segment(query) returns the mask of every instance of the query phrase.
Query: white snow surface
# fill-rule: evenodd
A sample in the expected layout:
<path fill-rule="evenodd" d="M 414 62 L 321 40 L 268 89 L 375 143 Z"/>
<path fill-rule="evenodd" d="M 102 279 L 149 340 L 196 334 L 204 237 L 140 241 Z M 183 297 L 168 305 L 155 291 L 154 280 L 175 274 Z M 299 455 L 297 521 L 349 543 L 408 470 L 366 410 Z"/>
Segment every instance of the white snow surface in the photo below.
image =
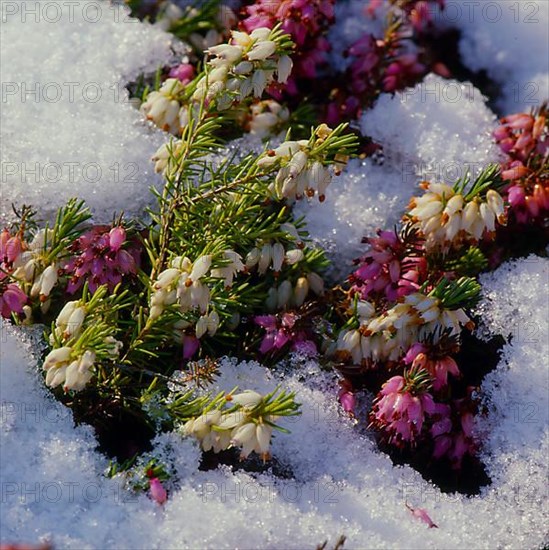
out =
<path fill-rule="evenodd" d="M 99 452 L 92 428 L 74 425 L 71 412 L 52 398 L 44 386 L 34 351 L 38 347 L 20 330 L 3 323 L 0 327 L 0 541 L 5 542 L 51 540 L 57 548 L 87 549 L 276 548 L 312 548 L 327 539 L 330 549 L 341 534 L 347 536 L 346 548 L 540 548 L 549 543 L 546 477 L 548 450 L 549 260 L 531 257 L 506 264 L 483 278 L 482 333 L 508 336 L 499 366 L 484 379 L 480 393 L 489 413 L 476 427 L 484 440 L 483 455 L 492 483 L 476 497 L 442 493 L 409 467 L 395 467 L 387 456 L 377 450 L 365 430 L 339 413 L 336 381 L 314 362 L 296 358 L 291 368 L 275 373 L 257 364 L 224 360 L 218 386 L 228 391 L 235 386 L 270 392 L 278 383 L 296 393 L 304 414 L 283 424 L 293 432 L 275 436 L 272 454 L 293 477 L 279 478 L 272 473 L 254 474 L 223 467 L 208 472 L 198 470 L 200 454 L 194 442 L 170 433 L 156 437 L 153 453 L 171 464 L 177 478 L 164 507 L 125 490 L 121 479 L 105 479 L 106 457 Z M 129 104 L 113 101 L 112 83 L 120 89 L 141 71 L 153 70 L 171 55 L 168 35 L 138 22 L 127 23 L 105 3 L 92 2 L 103 7 L 103 17 L 91 24 L 92 13 L 75 9 L 73 23 L 68 12 L 54 24 L 28 16 L 24 26 L 16 13 L 2 23 L 2 81 L 19 85 L 19 94 L 8 93 L 2 105 L 2 200 L 32 203 L 47 213 L 73 195 L 88 199 L 98 219 L 110 219 L 114 209 L 136 214 L 148 200 L 148 187 L 153 181 L 149 157 L 167 135 L 147 127 Z M 356 160 L 329 187 L 326 203 L 301 207 L 313 237 L 327 247 L 342 265 L 361 252 L 360 238 L 380 227 L 389 227 L 398 219 L 420 176 L 445 179 L 445 167 L 468 164 L 474 167 L 499 158 L 488 136 L 496 123 L 483 98 L 467 84 L 458 102 L 443 96 L 444 81 L 430 75 L 423 86 L 439 85 L 440 101 L 416 88 L 395 96 L 383 95 L 361 122 L 364 132 L 384 144 L 385 165 Z M 8 173 L 7 163 L 70 163 L 99 163 L 103 177 L 94 185 L 82 178 L 71 182 L 69 173 L 54 181 Z M 59 83 L 77 82 L 74 101 L 21 101 L 21 82 L 27 85 Z M 95 103 L 82 99 L 82 83 L 99 82 L 103 96 Z M 405 505 L 425 508 L 439 529 L 431 529 L 411 515 Z M 124 163 L 138 163 L 138 183 L 124 181 Z M 521 51 L 516 42 L 500 44 L 501 51 Z M 118 184 L 109 167 L 121 162 Z"/>
<path fill-rule="evenodd" d="M 340 280 L 352 270 L 352 260 L 362 255 L 366 249 L 365 245 L 360 243 L 363 237 L 374 236 L 377 229 L 391 228 L 396 224 L 401 216 L 418 180 L 411 164 L 408 172 L 400 171 L 387 163 L 382 165 L 369 160 L 352 159 L 340 176 L 334 177 L 327 191 L 325 202 L 320 203 L 317 198 L 298 203 L 295 208 L 296 216 L 304 215 L 307 228 L 314 242 L 323 247 L 332 261 L 332 266 L 328 274 L 335 280 Z"/>
<path fill-rule="evenodd" d="M 420 83 L 395 94 L 382 94 L 372 109 L 365 112 L 360 119 L 360 128 L 362 133 L 369 136 L 382 145 L 385 156 L 403 175 L 405 180 L 414 182 L 413 173 L 420 178 L 453 183 L 468 171 L 474 174 L 489 162 L 498 162 L 500 154 L 491 134 L 497 125 L 496 117 L 486 105 L 486 98 L 469 82 L 462 83 L 430 74 Z"/>
<path fill-rule="evenodd" d="M 459 28 L 462 32 L 459 47 L 464 64 L 473 71 L 486 70 L 488 75 L 503 87 L 497 104 L 503 115 L 530 110 L 549 98 L 549 67 L 547 61 L 547 53 L 549 49 L 549 2 L 545 0 L 522 0 L 513 2 L 509 0 L 498 0 L 487 2 L 474 2 L 467 0 L 446 0 L 446 10 L 434 12 L 435 22 L 442 27 L 450 26 Z"/>
<path fill-rule="evenodd" d="M 480 392 L 490 411 L 478 428 L 485 442 L 483 454 L 492 483 L 476 497 L 442 493 L 408 467 L 393 466 L 389 458 L 377 450 L 365 431 L 341 415 L 335 399 L 336 382 L 312 361 L 296 358 L 290 368 L 274 373 L 258 364 L 223 359 L 218 387 L 228 390 L 237 385 L 266 392 L 278 383 L 295 392 L 304 414 L 283 424 L 293 433 L 275 436 L 272 449 L 279 463 L 292 474 L 288 479 L 268 473 L 254 474 L 223 467 L 208 472 L 198 471 L 199 454 L 194 443 L 173 433 L 157 437 L 153 454 L 171 461 L 178 480 L 163 508 L 144 497 L 127 493 L 119 479 L 104 479 L 107 459 L 94 448 L 96 443 L 89 427 L 74 427 L 70 412 L 50 397 L 20 331 L 4 324 L 1 352 L 0 387 L 1 419 L 0 430 L 2 506 L 0 520 L 2 541 L 51 540 L 61 548 L 310 548 L 327 539 L 332 546 L 341 534 L 347 536 L 347 548 L 538 548 L 547 542 L 547 454 L 549 450 L 547 354 L 549 304 L 538 300 L 534 312 L 528 303 L 548 294 L 549 260 L 532 257 L 505 265 L 483 279 L 486 295 L 479 309 L 484 312 L 484 331 L 505 332 L 508 327 L 535 325 L 537 333 L 531 338 L 514 337 L 506 346 L 500 366 L 486 377 Z M 425 507 L 439 529 L 431 529 L 410 515 L 405 505 Z"/>
<path fill-rule="evenodd" d="M 110 221 L 114 212 L 140 213 L 151 198 L 149 188 L 161 180 L 154 173 L 150 157 L 167 138 L 166 134 L 150 126 L 129 102 L 125 86 L 142 72 L 153 72 L 171 57 L 171 37 L 157 28 L 130 18 L 126 8 L 101 1 L 85 0 L 81 2 L 2 2 L 1 53 L 2 105 L 1 138 L 1 190 L 0 216 L 6 219 L 13 203 L 39 206 L 41 214 L 48 216 L 73 195 L 86 200 L 99 221 Z"/>

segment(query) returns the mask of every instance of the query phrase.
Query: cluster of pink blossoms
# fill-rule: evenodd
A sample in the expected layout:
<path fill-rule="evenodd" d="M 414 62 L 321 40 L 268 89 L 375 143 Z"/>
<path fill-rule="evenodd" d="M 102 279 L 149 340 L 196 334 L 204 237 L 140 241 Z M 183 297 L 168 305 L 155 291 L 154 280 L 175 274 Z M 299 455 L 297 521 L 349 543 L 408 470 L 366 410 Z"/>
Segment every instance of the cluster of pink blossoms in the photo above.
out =
<path fill-rule="evenodd" d="M 360 108 L 371 103 L 380 92 L 393 92 L 415 83 L 429 68 L 421 62 L 419 52 L 404 45 L 406 40 L 410 40 L 415 33 L 425 32 L 431 23 L 434 8 L 444 8 L 444 0 L 397 0 L 390 2 L 399 10 L 394 14 L 398 19 L 398 23 L 387 28 L 383 37 L 377 37 L 371 34 L 364 35 L 351 45 L 347 52 L 352 61 L 346 75 L 344 89 L 338 89 L 333 99 L 327 106 L 326 117 L 327 124 L 337 124 L 343 119 L 357 118 Z M 377 11 L 383 4 L 382 0 L 370 0 L 364 10 L 365 17 L 372 18 L 378 17 Z M 451 73 L 440 63 L 436 63 L 431 69 L 442 76 L 449 77 Z"/>
<path fill-rule="evenodd" d="M 478 446 L 473 435 L 474 417 L 471 407 L 471 402 L 468 398 L 467 399 L 453 400 L 452 405 L 437 403 L 435 407 L 434 421 L 430 429 L 430 433 L 433 438 L 434 445 L 433 452 L 433 458 L 438 459 L 445 457 L 450 461 L 454 469 L 460 469 L 465 454 L 474 455 Z M 452 412 L 454 412 L 455 422 L 452 422 Z"/>
<path fill-rule="evenodd" d="M 278 315 L 270 315 L 256 316 L 253 321 L 267 331 L 260 345 L 259 351 L 263 354 L 271 353 L 290 345 L 292 350 L 308 355 L 317 355 L 317 350 L 316 345 L 310 338 L 309 333 L 298 325 L 299 317 L 296 313 L 290 312 L 285 312 Z"/>
<path fill-rule="evenodd" d="M 12 235 L 6 228 L 0 234 L 0 315 L 5 318 L 10 318 L 13 313 L 19 314 L 23 314 L 23 307 L 27 301 L 27 296 L 19 286 L 15 283 L 10 281 L 9 275 L 13 270 L 23 250 L 23 244 L 21 238 L 17 235 Z"/>
<path fill-rule="evenodd" d="M 326 53 L 331 48 L 323 34 L 334 19 L 334 8 L 335 0 L 282 0 L 275 2 L 271 0 L 260 0 L 244 8 L 246 16 L 240 24 L 248 32 L 264 27 L 272 28 L 281 21 L 283 30 L 290 35 L 296 46 L 295 53 L 292 57 L 294 64 L 292 75 L 285 86 L 284 91 L 294 96 L 298 91 L 296 79 L 311 79 L 316 77 L 320 66 L 326 62 Z M 275 97 L 280 95 L 276 90 L 270 90 Z"/>
<path fill-rule="evenodd" d="M 543 106 L 538 112 L 533 114 L 519 113 L 507 116 L 501 119 L 501 124 L 494 132 L 494 136 L 502 151 L 507 155 L 507 159 L 502 163 L 502 177 L 512 183 L 507 189 L 507 198 L 517 222 L 521 224 L 543 220 L 549 212 L 549 180 L 548 175 L 549 147 L 549 123 L 547 106 Z"/>
<path fill-rule="evenodd" d="M 120 226 L 111 228 L 107 226 L 96 226 L 76 239 L 70 249 L 72 256 L 68 262 L 63 266 L 63 272 L 70 277 L 67 287 L 67 292 L 74 295 L 87 281 L 89 289 L 92 293 L 101 285 L 107 285 L 111 292 L 127 275 L 136 275 L 140 259 L 140 250 L 134 243 L 127 243 L 126 230 Z"/>
<path fill-rule="evenodd" d="M 186 85 L 192 81 L 195 76 L 196 72 L 195 67 L 190 63 L 182 63 L 178 65 L 171 68 L 169 72 L 169 78 L 175 78 L 179 80 L 183 85 Z"/>
<path fill-rule="evenodd" d="M 394 376 L 385 383 L 375 400 L 371 416 L 371 423 L 387 435 L 388 442 L 398 447 L 402 447 L 406 444 L 414 445 L 422 432 L 423 426 L 427 416 L 432 415 L 436 412 L 436 406 L 432 396 L 422 383 L 416 383 L 415 376 L 417 371 L 411 370 L 403 376 Z"/>
<path fill-rule="evenodd" d="M 447 401 L 448 375 L 459 377 L 461 373 L 454 359 L 450 356 L 439 352 L 433 347 L 425 344 L 417 343 L 410 348 L 403 362 L 411 365 L 410 369 L 404 372 L 404 376 L 393 376 L 382 387 L 374 402 L 373 410 L 370 414 L 371 424 L 382 432 L 384 438 L 395 447 L 414 446 L 422 439 L 432 439 L 432 456 L 436 459 L 447 458 L 454 469 L 459 469 L 466 454 L 474 455 L 477 449 L 477 443 L 473 437 L 474 405 L 469 397 Z"/>
<path fill-rule="evenodd" d="M 380 231 L 377 237 L 369 238 L 362 241 L 370 244 L 370 249 L 363 257 L 355 262 L 360 265 L 349 278 L 353 295 L 358 294 L 362 300 L 375 298 L 381 296 L 391 302 L 418 290 L 425 279 L 427 271 L 427 263 L 423 253 L 422 243 L 412 234 L 400 236 L 394 231 Z"/>

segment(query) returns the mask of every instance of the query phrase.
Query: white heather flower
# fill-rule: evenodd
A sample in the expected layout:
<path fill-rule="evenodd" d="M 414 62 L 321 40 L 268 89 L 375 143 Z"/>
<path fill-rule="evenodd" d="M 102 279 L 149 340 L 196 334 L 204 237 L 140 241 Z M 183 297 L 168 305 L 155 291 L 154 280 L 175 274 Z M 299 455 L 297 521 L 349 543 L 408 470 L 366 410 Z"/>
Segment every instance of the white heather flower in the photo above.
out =
<path fill-rule="evenodd" d="M 258 264 L 259 261 L 261 256 L 261 251 L 256 247 L 255 247 L 251 250 L 250 250 L 246 256 L 245 260 L 245 264 L 246 268 L 251 268 Z"/>
<path fill-rule="evenodd" d="M 241 45 L 222 44 L 215 46 L 211 47 L 207 50 L 210 55 L 215 55 L 222 60 L 230 64 L 234 64 L 239 62 L 242 58 L 243 53 L 243 49 Z M 234 39 L 234 33 L 233 36 Z"/>
<path fill-rule="evenodd" d="M 289 119 L 289 113 L 288 108 L 284 107 L 274 100 L 268 99 L 251 105 L 250 108 L 251 119 L 249 124 L 250 128 L 250 133 L 257 135 L 262 138 L 266 137 L 272 134 L 278 127 Z"/>
<path fill-rule="evenodd" d="M 504 211 L 505 211 L 503 199 L 499 193 L 494 190 L 490 189 L 486 195 L 486 200 L 489 207 L 493 212 L 501 225 L 505 223 L 504 216 Z"/>
<path fill-rule="evenodd" d="M 198 320 L 196 324 L 196 336 L 199 340 L 207 332 L 211 337 L 215 334 L 218 328 L 220 323 L 220 319 L 218 314 L 214 309 L 207 315 L 202 315 Z"/>
<path fill-rule="evenodd" d="M 499 223 L 505 223 L 503 198 L 494 190 L 488 190 L 484 202 L 478 195 L 466 203 L 463 195 L 457 194 L 449 185 L 432 183 L 427 186 L 427 191 L 422 197 L 414 197 L 411 202 L 411 208 L 409 215 L 419 226 L 426 238 L 426 244 L 428 248 L 440 247 L 444 250 L 457 241 L 477 241 L 481 239 L 485 231 L 494 231 L 496 219 Z"/>
<path fill-rule="evenodd" d="M 278 79 L 277 77 L 278 82 L 282 84 L 286 83 L 291 73 L 293 65 L 292 59 L 289 56 L 285 55 L 280 57 L 277 66 L 277 73 Z"/>
<path fill-rule="evenodd" d="M 260 274 L 264 274 L 267 270 L 270 264 L 272 259 L 272 245 L 267 243 L 263 245 L 260 255 L 258 263 L 258 270 Z"/>
<path fill-rule="evenodd" d="M 221 411 L 217 410 L 213 410 L 205 413 L 194 419 L 189 420 L 183 427 L 183 432 L 187 435 L 192 435 L 199 441 L 203 450 L 207 451 L 213 449 L 217 452 L 228 447 L 230 443 L 230 435 L 224 435 L 224 432 L 216 432 L 211 428 L 220 422 L 222 415 Z"/>
<path fill-rule="evenodd" d="M 250 74 L 253 70 L 254 69 L 254 65 L 252 62 L 248 61 L 241 61 L 234 69 L 234 73 L 238 75 L 246 75 Z"/>
<path fill-rule="evenodd" d="M 205 275 L 209 270 L 211 265 L 212 259 L 212 255 L 204 255 L 199 258 L 194 262 L 193 267 L 190 273 L 190 278 L 193 282 L 198 280 Z"/>
<path fill-rule="evenodd" d="M 235 403 L 247 409 L 253 409 L 262 401 L 263 397 L 262 395 L 252 390 L 246 390 L 242 392 L 231 396 L 230 401 Z"/>
<path fill-rule="evenodd" d="M 79 306 L 79 301 L 72 301 L 66 303 L 56 319 L 56 324 L 55 333 L 58 338 L 68 339 L 79 334 L 86 315 L 86 310 L 83 306 Z M 49 341 L 52 341 L 51 336 Z"/>
<path fill-rule="evenodd" d="M 232 250 L 227 250 L 223 252 L 223 254 L 225 260 L 229 261 L 229 264 L 220 268 L 215 268 L 211 270 L 211 277 L 224 279 L 224 283 L 225 287 L 231 287 L 233 280 L 237 273 L 243 271 L 245 267 L 239 254 Z"/>
<path fill-rule="evenodd" d="M 208 320 L 207 316 L 203 315 L 197 321 L 195 330 L 196 338 L 200 339 L 206 333 Z"/>
<path fill-rule="evenodd" d="M 177 99 L 185 88 L 178 79 L 172 78 L 168 78 L 163 84 L 159 90 L 151 92 L 147 97 L 146 101 L 142 104 L 140 109 L 147 119 L 153 121 L 158 127 L 175 135 L 180 132 L 179 113 L 182 106 Z"/>
<path fill-rule="evenodd" d="M 279 285 L 277 293 L 277 309 L 286 309 L 290 304 L 291 299 L 293 294 L 293 290 L 291 282 L 289 280 L 285 280 Z"/>
<path fill-rule="evenodd" d="M 284 248 L 282 244 L 277 242 L 272 247 L 272 268 L 275 273 L 280 272 L 283 262 L 284 262 L 285 252 Z"/>
<path fill-rule="evenodd" d="M 312 291 L 319 296 L 322 296 L 324 292 L 324 282 L 322 278 L 318 274 L 314 272 L 310 272 L 307 276 L 308 283 Z"/>
<path fill-rule="evenodd" d="M 306 277 L 301 277 L 297 280 L 294 291 L 293 300 L 296 306 L 299 307 L 303 304 L 308 294 L 309 290 L 309 285 L 308 281 Z"/>
<path fill-rule="evenodd" d="M 242 447 L 241 457 L 246 458 L 254 451 L 265 459 L 269 456 L 270 442 L 272 435 L 273 428 L 268 424 L 261 422 L 257 423 L 249 422 L 234 429 L 231 438 L 231 443 L 236 446 Z"/>
<path fill-rule="evenodd" d="M 51 291 L 57 282 L 58 278 L 58 271 L 57 266 L 54 264 L 49 266 L 40 274 L 31 287 L 31 297 L 39 296 L 42 300 L 46 297 L 48 297 Z"/>
<path fill-rule="evenodd" d="M 360 364 L 362 359 L 361 339 L 361 335 L 358 329 L 354 329 L 350 330 L 343 330 L 339 335 L 337 343 L 337 350 L 341 352 L 348 353 L 352 357 L 353 363 Z"/>
<path fill-rule="evenodd" d="M 267 27 L 258 27 L 251 32 L 250 37 L 253 40 L 259 41 L 263 41 L 268 39 L 271 33 L 271 29 Z"/>
<path fill-rule="evenodd" d="M 247 54 L 248 60 L 253 61 L 263 61 L 275 53 L 276 49 L 276 42 L 269 40 L 262 40 L 260 39 L 253 45 L 251 50 Z"/>
<path fill-rule="evenodd" d="M 235 446 L 242 447 L 241 457 L 245 458 L 253 451 L 257 444 L 256 431 L 256 423 L 250 422 L 234 429 L 231 435 L 231 443 Z"/>
<path fill-rule="evenodd" d="M 294 249 L 286 252 L 285 257 L 285 262 L 289 265 L 293 265 L 302 261 L 304 257 L 304 252 L 300 249 Z"/>
<path fill-rule="evenodd" d="M 91 369 L 95 360 L 95 353 L 89 350 L 79 357 L 72 359 L 73 349 L 65 346 L 53 350 L 47 355 L 42 368 L 46 371 L 46 384 L 53 388 L 63 384 L 65 391 L 72 390 L 79 391 L 85 387 L 93 375 Z"/>
<path fill-rule="evenodd" d="M 254 97 L 259 97 L 262 95 L 265 88 L 267 84 L 267 79 L 266 72 L 262 70 L 258 70 L 253 74 L 252 81 L 252 86 L 254 93 Z"/>
<path fill-rule="evenodd" d="M 81 391 L 93 376 L 92 368 L 95 361 L 95 353 L 87 349 L 82 356 L 77 360 L 70 363 L 66 369 L 65 375 L 64 390 Z"/>

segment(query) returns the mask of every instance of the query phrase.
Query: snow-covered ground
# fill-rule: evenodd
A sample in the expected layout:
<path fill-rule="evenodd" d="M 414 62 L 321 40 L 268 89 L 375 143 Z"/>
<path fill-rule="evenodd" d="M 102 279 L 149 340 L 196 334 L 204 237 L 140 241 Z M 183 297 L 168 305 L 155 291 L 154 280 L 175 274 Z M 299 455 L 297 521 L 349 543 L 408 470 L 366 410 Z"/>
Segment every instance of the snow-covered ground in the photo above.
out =
<path fill-rule="evenodd" d="M 485 441 L 484 457 L 492 483 L 476 497 L 442 493 L 408 467 L 397 467 L 337 411 L 334 383 L 311 362 L 297 362 L 292 373 L 276 375 L 257 364 L 237 364 L 229 359 L 223 362 L 219 388 L 229 389 L 237 385 L 266 391 L 279 381 L 295 393 L 302 404 L 303 416 L 285 424 L 293 434 L 275 437 L 272 450 L 280 464 L 294 476 L 287 480 L 268 473 L 250 474 L 224 467 L 205 472 L 198 470 L 199 453 L 193 442 L 168 433 L 157 438 L 153 454 L 173 462 L 180 482 L 163 509 L 143 495 L 138 497 L 125 491 L 121 481 L 102 477 L 108 460 L 94 449 L 95 441 L 90 429 L 74 427 L 70 412 L 48 395 L 28 348 L 14 329 L 3 327 L 0 380 L 2 411 L 0 430 L 2 506 L 1 537 L 5 540 L 51 539 L 61 548 L 312 548 L 327 538 L 332 545 L 342 533 L 348 539 L 348 548 L 535 548 L 543 545 L 548 516 L 546 479 L 548 444 L 549 384 L 546 360 L 549 353 L 548 306 L 542 302 L 535 310 L 530 305 L 539 297 L 549 295 L 549 261 L 532 257 L 503 266 L 483 280 L 487 295 L 481 306 L 485 321 L 484 331 L 513 332 L 499 367 L 486 378 L 481 392 L 490 412 L 480 429 Z M 429 529 L 410 514 L 405 504 L 426 508 L 439 529 Z"/>
<path fill-rule="evenodd" d="M 549 260 L 531 257 L 502 266 L 483 278 L 482 333 L 502 334 L 509 339 L 498 368 L 487 376 L 480 391 L 490 413 L 478 428 L 484 440 L 484 460 L 493 483 L 475 497 L 442 493 L 408 467 L 395 467 L 350 420 L 340 415 L 335 399 L 335 383 L 312 362 L 298 361 L 280 382 L 296 393 L 304 414 L 286 425 L 293 434 L 275 437 L 272 452 L 293 477 L 235 472 L 226 466 L 208 472 L 198 471 L 199 452 L 194 443 L 169 433 L 156 438 L 154 453 L 173 463 L 179 481 L 163 509 L 146 497 L 125 492 L 120 479 L 105 479 L 106 457 L 98 452 L 92 429 L 74 426 L 70 411 L 51 398 L 43 385 L 30 344 L 18 330 L 3 324 L 0 337 L 0 541 L 51 541 L 59 548 L 312 548 L 327 539 L 332 547 L 340 535 L 347 536 L 346 548 L 536 548 L 548 543 L 547 457 L 549 453 L 549 325 Z M 2 215 L 7 215 L 10 202 L 33 203 L 46 213 L 73 195 L 88 199 L 98 219 L 109 220 L 114 210 L 136 213 L 149 201 L 148 187 L 155 182 L 148 159 L 165 137 L 142 122 L 139 113 L 122 101 L 124 85 L 142 70 L 153 71 L 171 55 L 168 34 L 127 18 L 125 13 L 102 2 L 82 2 L 69 13 L 70 2 L 62 3 L 62 19 L 53 22 L 54 11 L 21 16 L 31 3 L 2 2 L 1 60 L 2 70 Z M 363 130 L 385 145 L 385 164 L 353 161 L 346 172 L 334 181 L 325 203 L 303 208 L 310 231 L 338 260 L 348 261 L 360 252 L 360 237 L 397 220 L 416 183 L 416 177 L 452 164 L 497 161 L 497 154 L 488 137 L 496 120 L 477 91 L 463 83 L 463 99 L 448 102 L 449 83 L 430 76 L 426 83 L 396 96 L 384 95 L 361 122 Z M 547 37 L 540 25 L 516 24 L 513 40 L 503 40 L 508 23 L 500 27 L 480 17 L 469 25 L 462 22 L 464 54 L 472 69 L 489 67 L 490 75 L 503 84 L 508 70 L 522 86 L 545 68 L 527 55 Z M 260 390 L 275 386 L 278 376 L 258 365 L 224 361 L 219 387 L 230 390 L 235 384 Z M 405 504 L 426 509 L 439 529 L 430 529 L 411 515 Z M 440 86 L 440 101 L 421 100 L 421 86 Z M 536 6 L 541 25 L 548 20 L 548 2 L 522 2 Z M 508 86 L 501 101 L 513 111 L 521 108 L 510 104 Z M 103 95 L 94 103 L 91 91 L 95 82 Z M 37 90 L 38 97 L 21 95 L 23 88 Z M 91 162 L 101 168 L 101 178 L 92 174 Z M 59 101 L 50 99 L 58 89 L 62 89 Z"/>

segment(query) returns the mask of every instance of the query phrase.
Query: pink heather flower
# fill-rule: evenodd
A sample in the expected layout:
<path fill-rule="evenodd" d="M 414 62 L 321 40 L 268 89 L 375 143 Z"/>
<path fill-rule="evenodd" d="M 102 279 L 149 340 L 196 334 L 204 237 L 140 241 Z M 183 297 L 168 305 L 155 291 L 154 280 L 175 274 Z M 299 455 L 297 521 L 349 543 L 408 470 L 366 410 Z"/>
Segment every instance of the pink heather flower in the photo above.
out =
<path fill-rule="evenodd" d="M 185 85 L 192 81 L 195 75 L 195 69 L 193 65 L 189 63 L 183 63 L 171 68 L 169 73 L 169 77 L 178 79 L 183 85 Z"/>
<path fill-rule="evenodd" d="M 382 84 L 384 92 L 393 92 L 406 86 L 415 80 L 426 71 L 426 67 L 418 61 L 417 54 L 411 53 L 401 55 L 394 60 L 385 70 Z"/>
<path fill-rule="evenodd" d="M 245 7 L 244 12 L 247 16 L 241 21 L 241 26 L 248 32 L 261 27 L 273 28 L 278 22 L 282 22 L 282 30 L 290 35 L 296 46 L 296 51 L 292 58 L 294 62 L 294 67 L 290 79 L 283 89 L 290 95 L 295 95 L 298 91 L 295 80 L 301 78 L 308 79 L 316 77 L 320 66 L 324 65 L 327 60 L 326 53 L 330 48 L 330 44 L 323 35 L 334 18 L 334 8 L 335 0 L 280 0 L 276 2 L 269 0 L 258 0 L 253 4 Z M 280 92 L 275 88 L 268 90 L 276 99 L 280 99 Z"/>
<path fill-rule="evenodd" d="M 5 276 L 0 272 L 0 314 L 5 318 L 10 318 L 13 313 L 23 314 L 23 307 L 27 301 L 27 296 L 19 286 L 15 283 L 3 283 L 2 280 Z"/>
<path fill-rule="evenodd" d="M 0 234 L 0 263 L 3 269 L 9 270 L 19 257 L 23 248 L 23 243 L 18 235 L 12 236 L 6 228 Z"/>
<path fill-rule="evenodd" d="M 152 499 L 159 504 L 162 505 L 166 502 L 167 498 L 167 493 L 161 482 L 158 478 L 152 478 L 149 480 L 150 490 L 150 495 Z"/>
<path fill-rule="evenodd" d="M 407 508 L 409 509 L 413 516 L 419 519 L 428 525 L 429 528 L 438 528 L 438 526 L 433 522 L 425 509 L 421 508 L 414 508 L 406 504 Z"/>
<path fill-rule="evenodd" d="M 420 387 L 416 388 L 412 377 L 407 379 L 402 376 L 394 376 L 385 383 L 375 400 L 371 415 L 371 424 L 386 433 L 389 443 L 401 448 L 406 444 L 414 445 L 422 431 L 425 417 L 435 412 L 435 404 L 432 397 L 425 389 Z"/>
<path fill-rule="evenodd" d="M 458 378 L 461 373 L 454 359 L 448 355 L 440 357 L 431 354 L 425 345 L 421 344 L 414 344 L 408 351 L 405 357 L 405 363 L 411 363 L 413 368 L 422 368 L 429 372 L 432 378 L 433 388 L 436 391 L 440 390 L 448 385 L 448 375 L 449 373 Z"/>
<path fill-rule="evenodd" d="M 511 211 L 519 224 L 524 224 L 539 218 L 543 219 L 549 210 L 549 184 L 536 183 L 533 187 L 533 191 L 529 193 L 521 182 L 516 182 L 508 188 L 507 192 L 508 196 L 507 199 L 511 207 Z"/>
<path fill-rule="evenodd" d="M 427 270 L 426 260 L 423 256 L 423 245 L 411 234 L 406 235 L 403 240 L 393 231 L 378 231 L 378 237 L 366 239 L 371 248 L 358 262 L 359 268 L 348 278 L 352 285 L 351 292 L 358 293 L 362 300 L 383 297 L 392 302 L 401 297 L 417 291 L 425 279 Z"/>
<path fill-rule="evenodd" d="M 524 113 L 518 113 L 503 117 L 500 121 L 501 125 L 495 130 L 493 135 L 503 152 L 509 155 L 511 161 L 521 161 L 525 163 L 530 155 L 533 153 L 546 157 L 549 149 L 549 135 L 547 122 L 544 109 L 537 115 L 532 115 Z"/>
<path fill-rule="evenodd" d="M 435 406 L 434 421 L 430 429 L 430 433 L 434 440 L 433 454 L 433 458 L 438 459 L 445 457 L 450 461 L 454 469 L 460 469 L 463 458 L 466 454 L 474 455 L 477 448 L 473 435 L 474 415 L 468 410 L 463 408 L 463 404 L 468 402 L 464 399 L 452 401 L 452 407 L 458 410 L 458 419 L 459 425 L 455 430 L 451 417 L 452 410 L 449 405 L 437 403 Z M 463 409 L 460 413 L 458 409 Z"/>
<path fill-rule="evenodd" d="M 117 284 L 121 283 L 124 277 L 128 275 L 135 275 L 139 264 L 140 252 L 135 242 L 127 243 L 125 228 L 118 226 L 110 229 L 105 226 L 96 226 L 81 236 L 71 245 L 70 250 L 73 254 L 69 261 L 63 266 L 63 270 L 70 278 L 67 288 L 68 293 L 73 294 L 79 290 L 87 280 L 89 288 L 92 293 L 101 285 L 107 285 L 111 293 Z"/>
<path fill-rule="evenodd" d="M 259 350 L 261 354 L 265 354 L 279 350 L 291 342 L 293 350 L 298 351 L 306 350 L 310 354 L 317 354 L 316 346 L 313 341 L 309 338 L 307 332 L 298 327 L 296 324 L 299 319 L 298 315 L 292 312 L 286 312 L 276 315 L 272 315 L 256 316 L 253 321 L 267 331 L 262 340 Z"/>
<path fill-rule="evenodd" d="M 200 347 L 200 343 L 198 338 L 194 335 L 189 335 L 185 334 L 183 337 L 183 359 L 189 359 L 194 356 Z"/>
<path fill-rule="evenodd" d="M 350 415 L 354 417 L 355 413 L 356 402 L 356 398 L 351 385 L 348 381 L 344 379 L 339 382 L 341 387 L 338 393 L 338 397 L 339 401 L 342 406 L 343 410 Z"/>

